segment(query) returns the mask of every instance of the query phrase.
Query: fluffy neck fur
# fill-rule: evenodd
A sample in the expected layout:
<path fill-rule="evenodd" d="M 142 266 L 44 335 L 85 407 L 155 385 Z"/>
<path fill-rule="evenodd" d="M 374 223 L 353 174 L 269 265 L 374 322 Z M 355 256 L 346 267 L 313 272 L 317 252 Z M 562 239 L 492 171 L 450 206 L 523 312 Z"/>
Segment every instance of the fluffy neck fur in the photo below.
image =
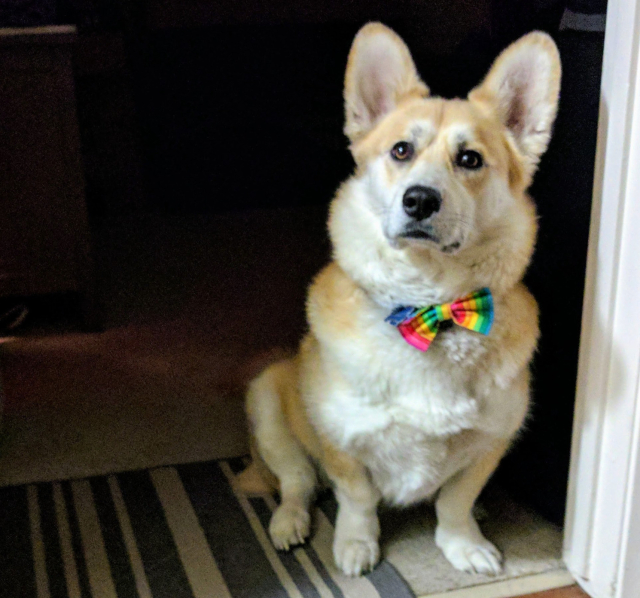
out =
<path fill-rule="evenodd" d="M 361 178 L 353 177 L 343 184 L 332 204 L 329 222 L 329 230 L 335 262 L 380 306 L 389 310 L 401 305 L 425 306 L 453 300 L 483 287 L 489 287 L 496 301 L 521 281 L 534 249 L 536 231 L 534 203 L 525 195 L 513 199 L 500 215 L 472 244 L 454 255 L 447 255 L 434 248 L 414 245 L 399 249 L 391 247 L 383 233 L 379 218 L 370 207 L 371 203 L 366 196 L 366 187 Z M 511 228 L 511 233 L 505 233 L 504 227 Z"/>

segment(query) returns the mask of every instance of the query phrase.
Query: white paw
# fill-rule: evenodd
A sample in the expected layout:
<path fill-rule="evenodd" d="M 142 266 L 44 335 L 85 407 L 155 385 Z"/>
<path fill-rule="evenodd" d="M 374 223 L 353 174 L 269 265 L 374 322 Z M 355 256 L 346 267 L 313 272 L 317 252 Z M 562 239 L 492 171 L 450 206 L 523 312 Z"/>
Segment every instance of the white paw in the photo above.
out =
<path fill-rule="evenodd" d="M 269 527 L 269 532 L 274 546 L 279 550 L 289 550 L 292 546 L 303 544 L 308 536 L 310 531 L 310 514 L 301 507 L 282 504 L 278 507 L 272 516 Z"/>
<path fill-rule="evenodd" d="M 349 539 L 339 540 L 336 538 L 334 545 L 334 557 L 337 567 L 348 576 L 358 576 L 373 569 L 379 560 L 380 553 L 378 543 L 375 539 L 368 540 L 354 539 Z"/>
<path fill-rule="evenodd" d="M 436 530 L 436 543 L 450 563 L 458 570 L 495 576 L 502 572 L 502 556 L 499 550 L 490 542 L 482 537 L 478 538 Z"/>

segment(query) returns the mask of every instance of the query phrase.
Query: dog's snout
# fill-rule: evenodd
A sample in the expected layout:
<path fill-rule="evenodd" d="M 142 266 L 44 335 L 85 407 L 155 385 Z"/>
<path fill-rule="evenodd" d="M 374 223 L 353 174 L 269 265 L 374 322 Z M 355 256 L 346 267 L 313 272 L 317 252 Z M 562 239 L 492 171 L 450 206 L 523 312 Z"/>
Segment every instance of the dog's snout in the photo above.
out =
<path fill-rule="evenodd" d="M 439 191 L 431 187 L 417 185 L 408 188 L 405 192 L 403 198 L 403 209 L 408 216 L 418 221 L 423 220 L 427 218 L 440 209 L 442 201 L 441 195 Z"/>

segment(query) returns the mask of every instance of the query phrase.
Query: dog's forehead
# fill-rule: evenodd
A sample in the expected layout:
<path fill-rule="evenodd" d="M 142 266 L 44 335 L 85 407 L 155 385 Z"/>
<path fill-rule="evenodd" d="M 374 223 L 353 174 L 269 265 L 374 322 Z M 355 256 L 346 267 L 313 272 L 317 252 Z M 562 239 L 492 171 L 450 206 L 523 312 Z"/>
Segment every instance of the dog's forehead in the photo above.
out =
<path fill-rule="evenodd" d="M 445 138 L 448 142 L 456 144 L 463 144 L 472 142 L 480 136 L 483 124 L 479 114 L 469 102 L 464 100 L 446 100 L 438 98 L 430 98 L 408 104 L 395 113 L 384 133 L 392 138 L 411 140 L 419 144 L 429 144 L 437 138 Z"/>

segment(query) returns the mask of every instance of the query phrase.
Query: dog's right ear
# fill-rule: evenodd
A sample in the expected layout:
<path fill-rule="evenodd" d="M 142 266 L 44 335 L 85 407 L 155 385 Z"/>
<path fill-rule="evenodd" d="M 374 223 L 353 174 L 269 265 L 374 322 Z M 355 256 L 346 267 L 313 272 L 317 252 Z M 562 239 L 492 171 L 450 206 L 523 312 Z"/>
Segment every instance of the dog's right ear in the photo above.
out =
<path fill-rule="evenodd" d="M 345 106 L 345 122 L 344 131 L 352 144 L 368 133 L 383 116 L 392 110 L 403 100 L 411 96 L 426 97 L 429 93 L 429 89 L 420 79 L 408 48 L 400 37 L 393 31 L 380 23 L 369 23 L 360 29 L 354 40 L 349 54 L 345 78 L 344 96 Z"/>
<path fill-rule="evenodd" d="M 560 88 L 561 68 L 559 52 L 552 38 L 546 33 L 532 32 L 519 39 L 502 52 L 496 60 L 481 85 L 470 92 L 469 99 L 493 111 L 501 121 L 511 136 L 524 161 L 525 168 L 529 176 L 534 174 L 541 156 L 545 152 L 551 136 L 552 128 L 557 111 Z"/>

